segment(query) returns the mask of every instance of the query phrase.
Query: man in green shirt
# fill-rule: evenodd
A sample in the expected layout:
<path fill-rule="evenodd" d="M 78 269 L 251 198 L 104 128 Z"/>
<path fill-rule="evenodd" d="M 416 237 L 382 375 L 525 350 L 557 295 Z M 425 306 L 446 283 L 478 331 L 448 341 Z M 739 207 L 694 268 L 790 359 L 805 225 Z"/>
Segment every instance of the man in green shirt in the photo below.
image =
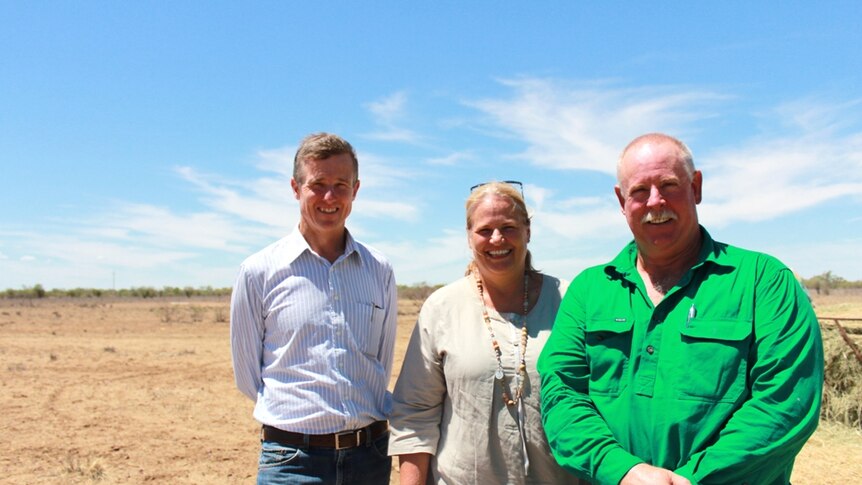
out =
<path fill-rule="evenodd" d="M 809 302 L 791 270 L 773 257 L 714 241 L 698 221 L 696 206 L 701 201 L 702 174 L 694 168 L 691 153 L 681 141 L 663 134 L 647 134 L 632 141 L 620 156 L 616 194 L 634 238 L 611 262 L 585 270 L 572 282 L 559 310 L 553 331 L 539 359 L 544 428 L 557 461 L 572 473 L 598 484 L 789 484 L 794 458 L 818 424 L 823 376 L 822 344 L 818 322 Z"/>

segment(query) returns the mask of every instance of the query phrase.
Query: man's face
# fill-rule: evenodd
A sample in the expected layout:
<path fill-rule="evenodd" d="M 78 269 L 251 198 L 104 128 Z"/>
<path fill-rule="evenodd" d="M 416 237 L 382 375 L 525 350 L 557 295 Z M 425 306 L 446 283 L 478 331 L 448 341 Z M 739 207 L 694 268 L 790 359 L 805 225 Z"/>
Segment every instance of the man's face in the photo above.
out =
<path fill-rule="evenodd" d="M 647 141 L 630 149 L 624 156 L 620 169 L 620 184 L 615 189 L 623 212 L 640 251 L 654 257 L 671 257 L 687 252 L 699 239 L 699 230 L 696 206 L 701 200 L 701 174 L 698 170 L 690 177 L 687 173 L 678 148 L 672 141 Z"/>
<path fill-rule="evenodd" d="M 359 181 L 355 179 L 352 157 L 345 153 L 320 160 L 306 159 L 303 165 L 302 175 L 303 181 L 291 180 L 291 186 L 300 206 L 300 229 L 303 234 L 310 234 L 320 237 L 341 237 L 346 220 L 351 211 L 353 201 L 359 188 Z"/>

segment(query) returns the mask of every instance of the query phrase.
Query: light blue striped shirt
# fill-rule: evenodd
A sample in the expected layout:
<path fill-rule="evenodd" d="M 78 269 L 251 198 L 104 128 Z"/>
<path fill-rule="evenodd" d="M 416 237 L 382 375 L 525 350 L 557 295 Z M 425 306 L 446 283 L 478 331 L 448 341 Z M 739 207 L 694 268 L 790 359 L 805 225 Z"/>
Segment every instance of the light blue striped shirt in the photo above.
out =
<path fill-rule="evenodd" d="M 230 331 L 231 348 L 236 384 L 241 391 L 255 401 L 254 417 L 262 423 L 289 431 L 311 434 L 325 434 L 356 429 L 387 418 L 391 408 L 391 397 L 387 387 L 392 368 L 397 314 L 397 289 L 391 265 L 382 254 L 356 241 L 348 233 L 344 254 L 332 263 L 314 253 L 297 228 L 290 234 L 243 261 L 232 295 Z"/>

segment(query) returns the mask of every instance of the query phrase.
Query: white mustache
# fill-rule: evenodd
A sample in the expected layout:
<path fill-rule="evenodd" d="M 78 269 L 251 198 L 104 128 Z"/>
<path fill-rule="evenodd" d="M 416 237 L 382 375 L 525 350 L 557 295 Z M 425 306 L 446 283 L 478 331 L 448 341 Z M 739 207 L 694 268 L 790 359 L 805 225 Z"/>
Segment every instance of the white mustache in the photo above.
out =
<path fill-rule="evenodd" d="M 657 212 L 649 212 L 644 215 L 641 220 L 642 223 L 663 222 L 670 220 L 676 220 L 677 216 L 674 212 L 669 209 L 665 208 Z"/>

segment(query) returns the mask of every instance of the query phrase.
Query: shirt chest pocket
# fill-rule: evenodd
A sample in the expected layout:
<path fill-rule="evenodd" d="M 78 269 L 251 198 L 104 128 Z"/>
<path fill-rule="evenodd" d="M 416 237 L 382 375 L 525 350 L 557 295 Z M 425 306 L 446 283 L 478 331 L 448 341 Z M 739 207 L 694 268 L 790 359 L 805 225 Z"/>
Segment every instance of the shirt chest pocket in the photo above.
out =
<path fill-rule="evenodd" d="M 351 321 L 350 330 L 351 334 L 358 347 L 368 356 L 377 359 L 381 343 L 380 343 L 385 317 L 385 309 L 373 303 L 367 302 L 358 302 L 351 305 L 352 314 L 356 317 Z"/>
<path fill-rule="evenodd" d="M 730 319 L 697 319 L 680 326 L 681 349 L 677 356 L 679 360 L 676 366 L 679 371 L 676 375 L 676 386 L 680 398 L 713 402 L 734 402 L 745 392 L 748 367 L 748 356 L 751 344 L 752 325 L 750 321 Z"/>
<path fill-rule="evenodd" d="M 632 334 L 633 322 L 625 319 L 606 318 L 586 321 L 585 332 L 586 352 L 589 363 L 590 377 L 589 390 L 591 394 L 610 396 L 617 396 L 626 386 L 625 376 L 629 365 L 632 342 Z"/>

